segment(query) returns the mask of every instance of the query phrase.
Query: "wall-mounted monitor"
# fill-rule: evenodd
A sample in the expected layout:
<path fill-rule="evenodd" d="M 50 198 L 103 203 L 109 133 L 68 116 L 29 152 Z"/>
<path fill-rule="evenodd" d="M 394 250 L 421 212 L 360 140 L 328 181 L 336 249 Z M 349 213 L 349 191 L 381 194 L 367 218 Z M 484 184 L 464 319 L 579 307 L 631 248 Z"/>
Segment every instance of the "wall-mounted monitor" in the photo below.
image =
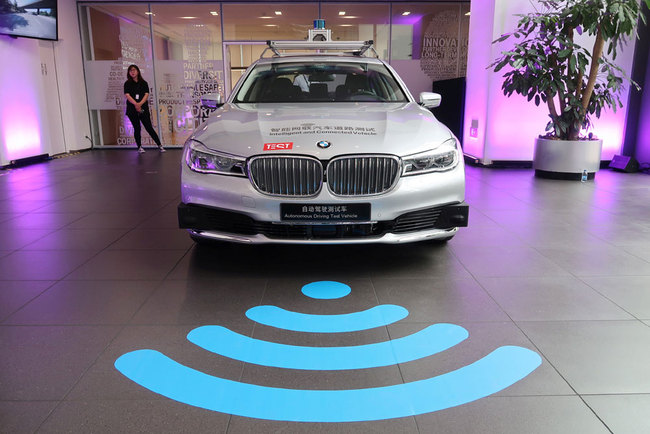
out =
<path fill-rule="evenodd" d="M 58 40 L 57 12 L 57 0 L 0 0 L 0 34 L 48 40 Z"/>

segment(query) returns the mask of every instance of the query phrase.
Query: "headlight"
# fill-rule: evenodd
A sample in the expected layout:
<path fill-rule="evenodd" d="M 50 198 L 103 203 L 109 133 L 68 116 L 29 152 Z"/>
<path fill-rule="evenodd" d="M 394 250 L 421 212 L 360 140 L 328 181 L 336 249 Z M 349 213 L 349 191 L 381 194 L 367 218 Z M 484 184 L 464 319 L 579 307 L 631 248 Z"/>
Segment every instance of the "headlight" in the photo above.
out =
<path fill-rule="evenodd" d="M 452 137 L 444 142 L 442 145 L 433 150 L 428 151 L 408 156 L 402 158 L 403 162 L 403 169 L 402 176 L 406 176 L 422 174 L 437 171 L 444 171 L 452 169 L 458 164 L 459 158 L 459 154 L 456 139 Z"/>
<path fill-rule="evenodd" d="M 204 173 L 211 173 L 227 175 L 244 176 L 245 159 L 236 156 L 211 150 L 201 143 L 195 140 L 190 139 L 187 147 L 185 160 L 189 168 L 194 171 Z"/>

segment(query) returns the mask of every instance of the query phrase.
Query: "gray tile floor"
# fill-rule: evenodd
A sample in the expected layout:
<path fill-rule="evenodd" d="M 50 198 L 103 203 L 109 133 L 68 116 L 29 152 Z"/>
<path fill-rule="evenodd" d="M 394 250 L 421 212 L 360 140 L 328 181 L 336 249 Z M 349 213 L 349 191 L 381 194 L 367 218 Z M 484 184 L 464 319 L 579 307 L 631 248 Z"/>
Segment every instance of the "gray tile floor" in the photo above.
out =
<path fill-rule="evenodd" d="M 179 201 L 179 150 L 163 154 L 120 151 L 87 152 L 20 169 L 0 172 L 0 432 L 242 432 L 641 433 L 650 431 L 650 176 L 601 171 L 594 182 L 578 183 L 535 179 L 531 170 L 499 170 L 467 167 L 467 201 L 471 205 L 470 224 L 446 245 L 368 246 L 228 246 L 216 248 L 195 247 L 187 235 L 176 227 L 176 207 Z M 395 385 L 434 377 L 467 366 L 504 344 L 528 348 L 541 355 L 542 365 L 518 383 L 482 399 L 436 412 L 379 421 L 340 423 L 296 423 L 247 418 L 197 408 L 157 395 L 124 377 L 113 365 L 118 357 L 133 350 L 154 349 L 189 367 L 224 379 L 280 388 L 340 390 Z M 187 340 L 188 332 L 202 325 L 220 325 L 260 340 L 302 346 L 353 346 L 401 338 L 438 322 L 464 326 L 470 338 L 444 352 L 402 364 L 358 370 L 309 371 L 253 365 L 207 352 Z M 382 304 L 397 304 L 409 310 L 407 318 L 385 327 L 350 333 L 308 333 L 282 330 L 259 324 L 245 317 L 246 310 L 258 305 L 272 305 L 297 312 L 331 314 L 358 312 Z M 332 300 L 313 300 L 301 294 L 302 285 L 319 280 L 341 281 L 353 288 L 350 296 Z"/>

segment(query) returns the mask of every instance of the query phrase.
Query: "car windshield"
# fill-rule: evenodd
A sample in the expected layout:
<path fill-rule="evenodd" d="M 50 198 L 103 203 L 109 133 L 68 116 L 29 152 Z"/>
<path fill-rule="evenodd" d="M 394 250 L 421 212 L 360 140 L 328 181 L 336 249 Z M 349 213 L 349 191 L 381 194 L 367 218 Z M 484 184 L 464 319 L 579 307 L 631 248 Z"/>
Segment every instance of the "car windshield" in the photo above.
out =
<path fill-rule="evenodd" d="M 257 64 L 246 78 L 232 102 L 239 103 L 316 102 L 408 102 L 406 95 L 388 69 L 383 64 L 356 62 L 338 62 L 288 63 Z"/>

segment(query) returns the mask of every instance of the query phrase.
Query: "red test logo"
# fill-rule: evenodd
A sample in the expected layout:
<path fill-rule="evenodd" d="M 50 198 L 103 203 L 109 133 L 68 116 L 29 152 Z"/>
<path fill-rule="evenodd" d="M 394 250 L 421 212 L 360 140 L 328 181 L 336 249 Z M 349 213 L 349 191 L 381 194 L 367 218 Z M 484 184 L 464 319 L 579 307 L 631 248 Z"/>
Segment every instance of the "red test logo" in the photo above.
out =
<path fill-rule="evenodd" d="M 285 142 L 281 143 L 265 143 L 264 146 L 263 150 L 265 151 L 280 150 L 288 150 L 292 149 L 293 145 L 293 142 Z"/>

